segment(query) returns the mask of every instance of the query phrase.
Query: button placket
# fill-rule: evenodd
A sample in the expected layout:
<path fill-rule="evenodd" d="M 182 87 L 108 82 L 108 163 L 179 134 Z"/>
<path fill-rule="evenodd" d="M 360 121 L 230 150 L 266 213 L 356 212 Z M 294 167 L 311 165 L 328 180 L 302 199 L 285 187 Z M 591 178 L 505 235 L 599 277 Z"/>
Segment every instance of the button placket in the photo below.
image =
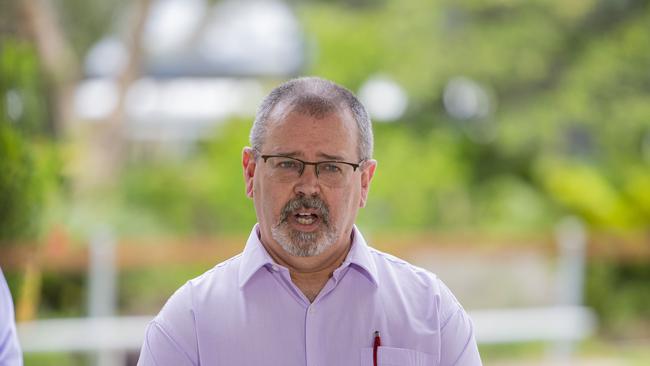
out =
<path fill-rule="evenodd" d="M 323 352 L 319 347 L 319 340 L 317 310 L 317 306 L 313 303 L 308 306 L 306 313 L 305 327 L 306 366 L 319 366 L 317 363 L 319 352 Z"/>

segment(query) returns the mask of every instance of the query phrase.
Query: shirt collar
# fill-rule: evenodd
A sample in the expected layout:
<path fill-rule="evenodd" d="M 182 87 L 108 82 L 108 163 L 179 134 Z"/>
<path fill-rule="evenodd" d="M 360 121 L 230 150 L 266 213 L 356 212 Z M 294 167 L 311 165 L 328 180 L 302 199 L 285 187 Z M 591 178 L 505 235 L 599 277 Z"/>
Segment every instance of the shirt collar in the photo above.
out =
<path fill-rule="evenodd" d="M 254 274 L 258 272 L 263 267 L 274 264 L 274 262 L 264 247 L 260 240 L 259 231 L 259 224 L 255 224 L 250 234 L 243 252 L 239 272 L 239 288 L 244 287 Z M 350 266 L 358 270 L 372 283 L 377 287 L 378 285 L 378 277 L 376 265 L 372 258 L 371 251 L 361 233 L 355 225 L 352 234 L 352 244 L 349 253 L 340 268 Z"/>
<path fill-rule="evenodd" d="M 255 224 L 250 234 L 243 252 L 242 254 L 242 258 L 239 270 L 239 287 L 242 288 L 256 272 L 266 265 L 273 264 L 274 262 L 264 247 L 260 240 L 259 231 L 259 224 Z"/>
<path fill-rule="evenodd" d="M 342 265 L 350 264 L 353 268 L 357 269 L 372 283 L 377 287 L 379 284 L 377 267 L 375 262 L 372 257 L 371 250 L 358 228 L 354 224 L 352 235 L 352 244 L 346 259 Z"/>

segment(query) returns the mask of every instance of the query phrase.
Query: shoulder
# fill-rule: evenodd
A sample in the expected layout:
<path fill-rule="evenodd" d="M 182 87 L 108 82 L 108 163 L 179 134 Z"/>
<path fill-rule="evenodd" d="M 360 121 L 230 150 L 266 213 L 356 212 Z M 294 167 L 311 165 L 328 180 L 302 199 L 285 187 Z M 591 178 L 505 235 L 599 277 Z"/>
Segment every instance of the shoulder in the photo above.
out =
<path fill-rule="evenodd" d="M 197 310 L 197 304 L 201 304 L 201 298 L 222 288 L 236 286 L 238 275 L 238 271 L 241 254 L 240 254 L 218 264 L 202 274 L 188 281 L 174 292 L 167 301 L 156 318 L 157 322 L 163 324 L 182 318 L 182 323 L 192 318 Z"/>
<path fill-rule="evenodd" d="M 450 316 L 461 308 L 459 303 L 456 298 L 440 278 L 434 273 L 428 270 L 415 265 L 393 255 L 369 247 L 370 252 L 377 269 L 378 281 L 380 289 L 399 291 L 403 293 L 405 299 L 425 305 L 430 309 L 432 307 L 436 309 L 443 319 Z"/>
<path fill-rule="evenodd" d="M 192 287 L 198 295 L 202 291 L 215 287 L 231 285 L 237 283 L 242 256 L 241 253 L 233 257 L 218 264 L 202 274 L 188 281 L 186 285 Z"/>
<path fill-rule="evenodd" d="M 13 304 L 11 294 L 8 286 L 6 282 L 3 274 L 0 269 L 0 324 L 9 324 L 13 323 L 14 319 L 13 308 Z"/>
<path fill-rule="evenodd" d="M 203 299 L 211 293 L 218 292 L 220 287 L 236 285 L 240 254 L 219 264 L 200 275 L 188 281 L 173 293 L 153 320 L 149 328 L 156 328 L 167 336 L 176 340 L 180 343 L 186 342 L 189 344 L 183 344 L 181 348 L 188 348 L 195 341 L 197 313 L 201 311 L 201 307 L 205 305 Z"/>
<path fill-rule="evenodd" d="M 400 282 L 413 283 L 429 290 L 438 290 L 438 285 L 440 282 L 436 274 L 426 269 L 419 267 L 393 255 L 381 251 L 371 247 L 367 247 L 376 266 L 379 280 L 383 280 Z"/>
<path fill-rule="evenodd" d="M 242 255 L 239 254 L 231 258 L 216 265 L 210 269 L 198 276 L 189 280 L 174 293 L 169 299 L 163 308 L 162 312 L 169 308 L 169 310 L 180 310 L 179 307 L 194 311 L 198 300 L 212 292 L 226 289 L 237 285 L 239 267 Z"/>
<path fill-rule="evenodd" d="M 4 277 L 4 276 L 0 268 L 0 365 L 9 364 L 14 364 L 18 365 L 22 364 L 21 351 L 16 332 L 14 318 L 13 303 L 10 291 Z"/>

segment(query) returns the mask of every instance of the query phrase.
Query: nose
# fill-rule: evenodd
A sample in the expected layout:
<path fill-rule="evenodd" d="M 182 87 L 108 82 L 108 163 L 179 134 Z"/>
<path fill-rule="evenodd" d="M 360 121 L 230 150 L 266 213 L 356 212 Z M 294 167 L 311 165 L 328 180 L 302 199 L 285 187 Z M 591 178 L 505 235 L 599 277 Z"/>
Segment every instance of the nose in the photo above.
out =
<path fill-rule="evenodd" d="M 317 196 L 320 192 L 320 186 L 316 172 L 316 165 L 306 165 L 301 176 L 299 178 L 294 187 L 294 192 L 296 195 L 313 196 Z"/>

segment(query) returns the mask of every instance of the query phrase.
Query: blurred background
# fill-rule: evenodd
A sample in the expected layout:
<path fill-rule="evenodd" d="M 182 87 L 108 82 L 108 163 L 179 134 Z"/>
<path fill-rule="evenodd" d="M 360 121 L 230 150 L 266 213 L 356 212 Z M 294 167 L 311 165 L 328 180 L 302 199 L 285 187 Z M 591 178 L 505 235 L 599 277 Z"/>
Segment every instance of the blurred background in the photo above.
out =
<path fill-rule="evenodd" d="M 26 365 L 135 365 L 145 325 L 177 287 L 241 250 L 255 220 L 252 202 L 245 197 L 240 161 L 258 102 L 276 85 L 296 75 L 319 75 L 346 86 L 360 97 L 373 117 L 378 168 L 367 205 L 357 222 L 371 244 L 438 273 L 474 317 L 479 346 L 486 365 L 650 365 L 650 2 L 642 0 L 486 0 L 337 0 L 333 1 L 227 0 L 0 0 L 0 264 L 12 292 Z"/>

